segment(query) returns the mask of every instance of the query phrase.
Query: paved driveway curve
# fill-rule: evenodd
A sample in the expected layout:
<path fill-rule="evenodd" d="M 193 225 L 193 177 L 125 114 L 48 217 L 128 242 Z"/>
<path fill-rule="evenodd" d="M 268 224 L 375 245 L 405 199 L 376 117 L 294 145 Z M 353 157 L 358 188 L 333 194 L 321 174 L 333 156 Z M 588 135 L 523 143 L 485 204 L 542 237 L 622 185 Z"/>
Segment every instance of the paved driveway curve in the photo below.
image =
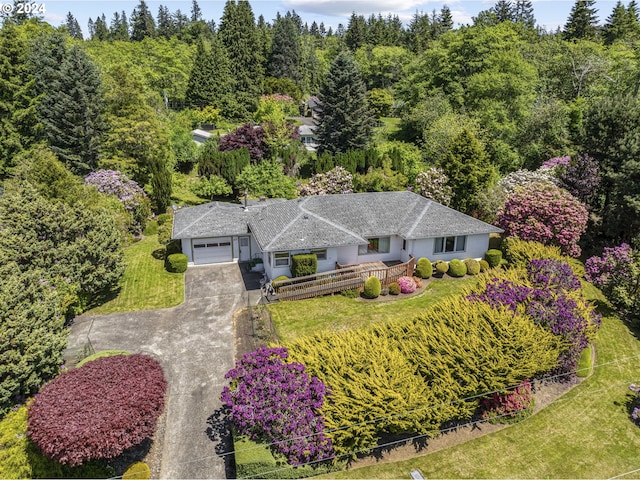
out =
<path fill-rule="evenodd" d="M 238 264 L 190 267 L 185 274 L 185 302 L 175 308 L 105 315 L 85 315 L 76 319 L 72 327 L 66 358 L 71 359 L 80 351 L 89 339 L 95 351 L 118 349 L 149 354 L 159 360 L 163 366 L 169 386 L 166 408 L 167 414 L 161 468 L 161 478 L 225 478 L 225 460 L 217 454 L 226 447 L 219 442 L 219 435 L 213 435 L 208 419 L 221 405 L 219 398 L 224 383 L 224 375 L 234 364 L 234 350 L 233 313 L 247 304 L 247 294 Z"/>

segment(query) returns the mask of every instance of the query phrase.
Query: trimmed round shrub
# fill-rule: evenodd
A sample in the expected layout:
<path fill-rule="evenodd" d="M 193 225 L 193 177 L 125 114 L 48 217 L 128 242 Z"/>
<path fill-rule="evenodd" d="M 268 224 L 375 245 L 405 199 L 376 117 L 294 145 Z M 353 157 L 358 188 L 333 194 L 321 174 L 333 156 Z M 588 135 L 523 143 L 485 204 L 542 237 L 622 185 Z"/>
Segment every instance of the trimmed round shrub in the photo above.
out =
<path fill-rule="evenodd" d="M 465 263 L 458 259 L 454 259 L 449 262 L 449 267 L 448 274 L 453 277 L 463 277 L 467 272 L 467 268 Z"/>
<path fill-rule="evenodd" d="M 428 258 L 421 258 L 417 261 L 415 272 L 416 276 L 423 279 L 427 279 L 431 277 L 433 273 L 433 266 Z"/>
<path fill-rule="evenodd" d="M 364 286 L 363 297 L 371 299 L 376 298 L 380 295 L 381 291 L 381 285 L 380 281 L 377 277 L 373 276 L 368 278 L 365 282 Z"/>
<path fill-rule="evenodd" d="M 416 290 L 417 286 L 413 278 L 408 276 L 404 276 L 399 278 L 397 282 L 400 287 L 401 293 L 412 293 Z"/>
<path fill-rule="evenodd" d="M 173 254 L 167 256 L 166 260 L 165 265 L 166 270 L 173 273 L 182 273 L 186 271 L 188 263 L 188 257 L 184 254 L 179 253 Z"/>
<path fill-rule="evenodd" d="M 472 275 L 476 275 L 480 273 L 480 265 L 478 261 L 474 259 L 470 258 L 464 260 L 464 264 L 466 265 L 467 270 L 467 274 Z"/>
<path fill-rule="evenodd" d="M 167 251 L 166 246 L 159 246 L 158 248 L 154 249 L 152 253 L 152 257 L 158 260 L 165 260 L 167 255 Z"/>
<path fill-rule="evenodd" d="M 287 280 L 289 280 L 289 277 L 285 276 L 286 275 L 281 275 L 272 280 L 272 283 L 275 283 Z"/>
<path fill-rule="evenodd" d="M 486 251 L 485 255 L 485 259 L 491 268 L 499 266 L 502 260 L 502 254 L 501 250 L 491 249 Z"/>
<path fill-rule="evenodd" d="M 139 444 L 154 433 L 156 422 L 163 409 L 167 385 L 161 365 L 153 358 L 140 354 L 99 358 L 81 367 L 67 371 L 43 387 L 30 406 L 28 417 L 28 435 L 46 456 L 60 463 L 76 466 L 91 460 L 115 458 L 125 450 Z"/>
<path fill-rule="evenodd" d="M 437 273 L 442 275 L 448 272 L 449 268 L 449 263 L 443 260 L 439 260 L 433 263 Z"/>
<path fill-rule="evenodd" d="M 136 462 L 129 466 L 122 476 L 122 480 L 146 480 L 150 479 L 151 475 L 150 467 L 144 462 Z"/>
<path fill-rule="evenodd" d="M 489 263 L 485 260 L 483 259 L 479 261 L 480 272 L 485 272 L 489 270 L 490 268 Z"/>
<path fill-rule="evenodd" d="M 399 295 L 400 293 L 400 285 L 396 282 L 392 282 L 394 283 L 389 284 L 389 294 L 392 295 Z"/>

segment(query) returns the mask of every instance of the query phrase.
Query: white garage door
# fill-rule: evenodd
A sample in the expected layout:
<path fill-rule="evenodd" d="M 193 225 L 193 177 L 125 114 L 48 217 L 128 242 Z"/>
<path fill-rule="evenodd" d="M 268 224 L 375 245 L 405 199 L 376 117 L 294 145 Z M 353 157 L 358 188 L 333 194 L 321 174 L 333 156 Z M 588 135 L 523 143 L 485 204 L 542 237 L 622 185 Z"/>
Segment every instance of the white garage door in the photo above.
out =
<path fill-rule="evenodd" d="M 194 264 L 206 264 L 232 261 L 232 244 L 231 237 L 218 237 L 220 238 L 196 239 L 192 240 L 193 244 Z"/>

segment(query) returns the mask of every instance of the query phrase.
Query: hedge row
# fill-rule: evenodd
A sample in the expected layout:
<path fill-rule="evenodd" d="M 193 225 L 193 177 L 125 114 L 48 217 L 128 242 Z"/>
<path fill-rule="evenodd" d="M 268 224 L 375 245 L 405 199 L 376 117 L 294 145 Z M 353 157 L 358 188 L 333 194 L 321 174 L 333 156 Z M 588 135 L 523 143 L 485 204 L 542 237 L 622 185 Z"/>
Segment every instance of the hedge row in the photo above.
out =
<path fill-rule="evenodd" d="M 479 404 L 479 399 L 460 400 L 518 384 L 523 380 L 552 369 L 556 364 L 561 346 L 559 339 L 527 318 L 516 316 L 506 309 L 494 309 L 483 303 L 472 303 L 462 297 L 446 300 L 414 319 L 379 325 L 362 330 L 336 333 L 323 333 L 287 344 L 291 360 L 304 364 L 309 375 L 314 375 L 327 385 L 331 392 L 322 409 L 325 420 L 325 432 L 332 440 L 335 452 L 340 455 L 352 455 L 355 451 L 373 448 L 381 434 L 416 433 L 434 437 L 443 423 L 452 420 L 470 418 Z"/>

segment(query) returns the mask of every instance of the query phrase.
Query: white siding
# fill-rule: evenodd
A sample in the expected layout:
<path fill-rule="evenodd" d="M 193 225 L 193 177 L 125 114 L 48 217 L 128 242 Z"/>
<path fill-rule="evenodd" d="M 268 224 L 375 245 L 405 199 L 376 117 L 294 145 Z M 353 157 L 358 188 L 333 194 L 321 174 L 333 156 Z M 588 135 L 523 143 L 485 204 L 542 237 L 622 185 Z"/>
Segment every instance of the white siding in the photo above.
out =
<path fill-rule="evenodd" d="M 337 262 L 342 265 L 346 265 L 355 264 L 358 262 L 358 247 L 355 245 L 351 246 L 338 247 L 336 248 L 337 254 Z"/>
<path fill-rule="evenodd" d="M 422 257 L 429 258 L 431 261 L 440 260 L 464 259 L 469 258 L 482 259 L 489 246 L 489 234 L 480 234 L 478 235 L 467 235 L 465 249 L 464 251 L 452 252 L 434 253 L 434 238 L 422 239 L 413 240 L 412 245 L 411 253 L 417 260 Z"/>
<path fill-rule="evenodd" d="M 191 239 L 182 239 L 181 242 L 182 253 L 186 255 L 188 258 L 188 262 L 191 263 L 193 262 L 193 257 L 192 250 Z"/>

